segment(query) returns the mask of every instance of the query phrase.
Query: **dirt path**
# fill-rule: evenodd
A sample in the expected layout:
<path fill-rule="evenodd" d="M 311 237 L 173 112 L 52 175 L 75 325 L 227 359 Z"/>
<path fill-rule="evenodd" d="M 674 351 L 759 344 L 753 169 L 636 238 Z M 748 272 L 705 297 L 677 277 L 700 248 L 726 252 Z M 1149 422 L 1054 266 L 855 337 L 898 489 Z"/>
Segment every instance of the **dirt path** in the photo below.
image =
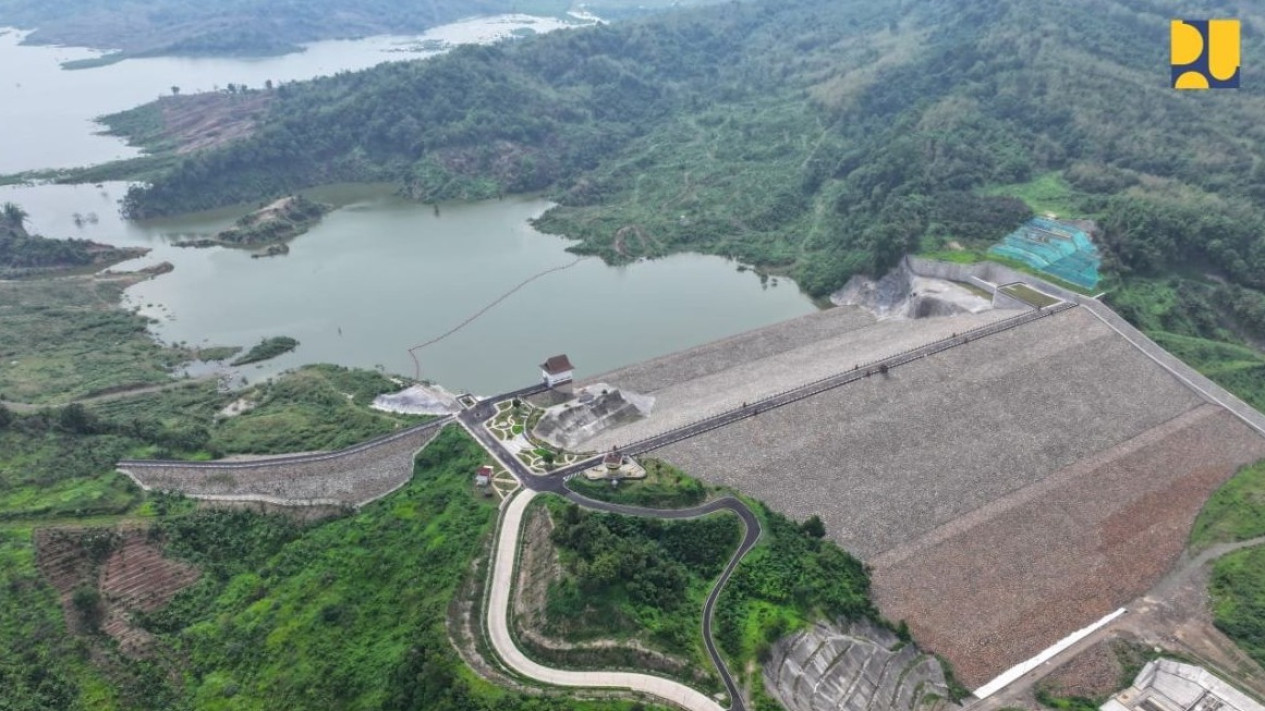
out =
<path fill-rule="evenodd" d="M 18 414 L 31 414 L 44 409 L 64 407 L 73 404 L 90 405 L 162 392 L 198 383 L 214 380 L 217 376 L 212 373 L 201 377 L 178 380 L 167 383 L 140 386 L 103 394 L 56 403 L 38 404 L 23 403 L 10 401 L 0 401 L 1 405 Z"/>

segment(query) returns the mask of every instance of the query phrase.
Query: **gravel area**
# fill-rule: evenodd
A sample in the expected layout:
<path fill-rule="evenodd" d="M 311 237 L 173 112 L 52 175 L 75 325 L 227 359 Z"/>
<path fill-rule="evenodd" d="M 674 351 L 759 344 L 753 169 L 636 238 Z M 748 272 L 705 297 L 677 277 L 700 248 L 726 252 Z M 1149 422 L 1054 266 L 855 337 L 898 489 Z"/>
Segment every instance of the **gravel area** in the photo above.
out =
<path fill-rule="evenodd" d="M 807 326 L 811 340 L 782 324 L 721 342 L 729 349 L 712 344 L 606 375 L 602 379 L 624 389 L 652 395 L 656 399 L 652 413 L 644 419 L 600 433 L 581 444 L 586 451 L 602 451 L 649 437 L 834 374 L 993 322 L 1017 315 L 1012 310 L 923 319 L 875 321 L 868 313 L 858 313 L 851 307 L 839 307 L 837 315 L 827 312 L 787 323 Z"/>
<path fill-rule="evenodd" d="M 852 307 L 838 307 L 807 315 L 637 364 L 588 379 L 579 384 L 586 385 L 603 381 L 641 393 L 652 393 L 674 385 L 829 338 L 874 324 L 876 319 L 863 309 Z"/>
<path fill-rule="evenodd" d="M 852 384 L 665 448 L 659 455 L 707 482 L 733 486 L 796 518 L 820 515 L 834 540 L 861 557 L 872 557 L 1089 455 L 1108 448 L 1197 406 L 1200 400 L 1086 312 L 1073 310 L 989 337 Z"/>
<path fill-rule="evenodd" d="M 1031 657 L 1072 630 L 1083 627 L 1140 596 L 1162 578 L 1180 556 L 1195 516 L 1210 493 L 1244 464 L 1265 457 L 1265 440 L 1220 407 L 1204 405 L 1133 439 L 1062 470 L 918 541 L 872 560 L 876 601 L 886 616 L 907 620 L 919 642 L 949 657 L 967 685 L 979 685 L 1015 663 Z"/>
<path fill-rule="evenodd" d="M 201 468 L 196 466 L 138 467 L 121 469 L 145 488 L 179 492 L 191 497 L 225 501 L 261 501 L 291 505 L 330 504 L 361 505 L 392 492 L 408 481 L 412 474 L 414 455 L 438 433 L 439 429 L 429 429 L 377 446 L 344 455 L 286 464 L 268 464 L 268 459 L 261 459 L 259 466 L 228 469 Z"/>
<path fill-rule="evenodd" d="M 1108 696 L 1120 692 L 1123 670 L 1115 648 L 1124 642 L 1116 639 L 1108 638 L 1099 641 L 1044 678 L 1040 684 L 1056 696 L 1077 696 L 1091 698 Z"/>

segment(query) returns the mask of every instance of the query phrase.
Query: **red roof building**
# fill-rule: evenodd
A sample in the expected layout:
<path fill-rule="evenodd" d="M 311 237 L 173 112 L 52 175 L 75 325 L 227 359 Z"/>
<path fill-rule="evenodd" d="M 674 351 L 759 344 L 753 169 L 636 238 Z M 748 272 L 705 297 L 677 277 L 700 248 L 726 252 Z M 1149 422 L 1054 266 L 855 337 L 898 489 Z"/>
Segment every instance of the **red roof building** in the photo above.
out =
<path fill-rule="evenodd" d="M 561 354 L 549 358 L 541 366 L 543 380 L 548 387 L 553 387 L 559 384 L 573 381 L 573 372 L 574 368 L 567 355 Z"/>

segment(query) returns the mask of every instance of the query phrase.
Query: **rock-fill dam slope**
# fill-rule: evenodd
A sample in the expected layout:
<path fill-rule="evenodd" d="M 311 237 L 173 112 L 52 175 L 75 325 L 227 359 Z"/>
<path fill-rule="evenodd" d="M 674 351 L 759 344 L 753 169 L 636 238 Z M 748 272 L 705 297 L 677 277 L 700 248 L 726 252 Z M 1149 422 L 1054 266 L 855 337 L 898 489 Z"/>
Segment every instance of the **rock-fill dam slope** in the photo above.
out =
<path fill-rule="evenodd" d="M 1169 569 L 1180 553 L 1195 514 L 1210 492 L 1243 465 L 1265 457 L 1265 438 L 1232 410 L 1255 422 L 1259 415 L 1161 353 L 1096 301 L 955 348 L 666 447 L 655 454 L 708 482 L 737 488 L 796 518 L 821 515 L 832 539 L 873 565 L 875 597 L 883 614 L 907 621 L 919 642 L 953 660 L 961 678 L 973 688 L 1141 595 Z M 655 399 L 652 415 L 586 440 L 584 449 L 600 450 L 636 440 L 802 382 L 1015 314 L 1009 310 L 944 317 L 880 320 L 856 308 L 841 307 L 593 378 Z"/>

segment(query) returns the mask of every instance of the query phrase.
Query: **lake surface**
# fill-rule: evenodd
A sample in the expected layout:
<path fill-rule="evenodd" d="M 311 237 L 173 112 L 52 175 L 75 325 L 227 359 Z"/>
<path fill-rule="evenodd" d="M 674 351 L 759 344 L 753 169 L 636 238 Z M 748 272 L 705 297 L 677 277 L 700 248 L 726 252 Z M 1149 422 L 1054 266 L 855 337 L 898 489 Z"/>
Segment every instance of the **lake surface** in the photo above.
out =
<path fill-rule="evenodd" d="M 241 250 L 178 248 L 171 241 L 215 233 L 248 211 L 243 207 L 144 223 L 123 222 L 117 211 L 127 185 L 109 182 L 98 186 L 0 186 L 0 203 L 13 200 L 31 213 L 31 231 L 58 238 L 83 237 L 120 246 L 149 246 L 151 255 L 118 268 L 137 268 L 168 261 L 176 270 L 128 289 L 124 304 L 158 320 L 154 336 L 169 343 L 250 346 L 267 336 L 288 335 L 302 342 L 297 352 L 238 371 L 252 381 L 304 363 L 328 362 L 413 375 L 416 369 L 407 349 L 445 334 L 532 276 L 576 262 L 565 239 L 536 232 L 528 221 L 550 207 L 543 199 L 522 197 L 478 203 L 442 205 L 440 211 L 395 197 L 391 186 L 334 186 L 310 192 L 338 208 L 307 234 L 292 242 L 287 256 L 258 259 Z M 450 337 L 418 352 L 422 376 L 456 389 L 488 394 L 520 387 L 539 379 L 538 364 L 551 355 L 567 352 L 584 377 L 810 312 L 816 308 L 788 279 L 762 281 L 719 257 L 682 255 L 616 268 L 592 258 L 530 282 Z M 484 41 L 525 26 L 541 31 L 562 26 L 562 21 L 504 15 L 438 28 L 421 37 L 314 43 L 306 53 L 263 59 L 140 59 L 88 70 L 62 71 L 57 62 L 95 56 L 90 50 L 19 46 L 16 33 L 0 37 L 0 173 L 97 163 L 134 154 L 116 139 L 95 135 L 91 117 L 131 107 L 179 85 L 184 93 L 235 83 L 256 86 L 358 68 L 401 57 L 414 58 L 419 40 Z"/>
<path fill-rule="evenodd" d="M 432 207 L 394 197 L 389 186 L 342 186 L 310 191 L 313 197 L 342 206 L 311 231 L 292 242 L 287 256 L 255 259 L 242 250 L 178 248 L 169 241 L 224 228 L 242 213 L 238 209 L 141 224 L 124 222 L 110 208 L 127 186 L 112 182 L 102 186 L 52 186 L 0 188 L 0 200 L 21 201 L 33 215 L 32 228 L 49 235 L 73 235 L 154 249 L 150 256 L 119 267 L 134 268 L 169 260 L 176 270 L 128 289 L 125 304 L 161 321 L 153 329 L 160 340 L 198 345 L 251 345 L 268 336 L 289 335 L 302 342 L 298 351 L 239 371 L 251 381 L 304 363 L 331 362 L 411 375 L 416 371 L 407 349 L 446 333 L 533 275 L 575 262 L 577 257 L 565 251 L 570 241 L 535 231 L 527 221 L 550 207 L 547 201 L 522 196 L 477 203 L 441 205 L 438 217 Z M 449 387 L 487 394 L 523 387 L 539 378 L 538 364 L 551 355 L 566 352 L 584 377 L 814 311 L 816 307 L 787 279 L 764 283 L 752 272 L 739 272 L 735 263 L 716 257 L 681 255 L 611 268 L 594 257 L 531 282 L 447 339 L 418 351 L 422 376 Z M 95 206 L 97 222 L 75 227 L 73 213 L 86 218 Z"/>
<path fill-rule="evenodd" d="M 320 42 L 307 45 L 304 52 L 264 58 L 192 58 L 170 57 L 135 59 L 92 69 L 68 71 L 61 69 L 61 62 L 98 57 L 103 53 L 80 47 L 21 46 L 22 31 L 0 28 L 0 170 L 1 175 L 30 170 L 77 167 L 138 155 L 138 151 L 111 137 L 94 135 L 103 128 L 92 119 L 149 102 L 178 86 L 186 94 L 226 87 L 230 83 L 260 88 L 270 79 L 275 84 L 370 67 L 380 63 L 422 58 L 439 53 L 430 43 L 485 43 L 508 36 L 515 30 L 551 31 L 573 25 L 569 21 L 518 14 L 474 19 L 434 28 L 423 35 Z"/>

